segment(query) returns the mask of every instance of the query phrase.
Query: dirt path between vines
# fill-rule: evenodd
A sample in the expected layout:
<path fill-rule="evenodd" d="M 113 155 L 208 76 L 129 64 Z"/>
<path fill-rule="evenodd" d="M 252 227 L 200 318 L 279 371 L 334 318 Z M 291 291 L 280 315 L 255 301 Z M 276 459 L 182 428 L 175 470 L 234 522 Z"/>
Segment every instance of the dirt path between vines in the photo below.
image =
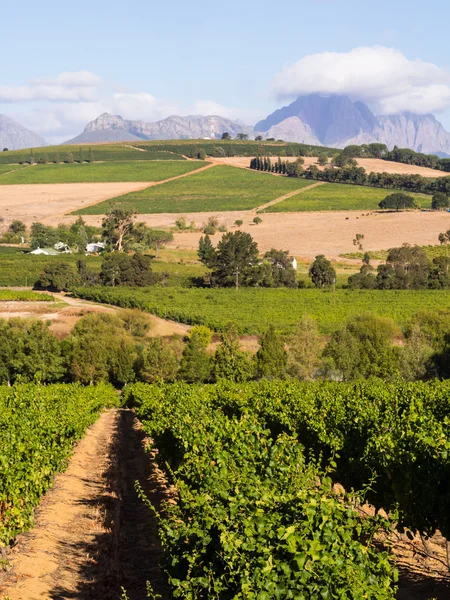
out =
<path fill-rule="evenodd" d="M 261 205 L 254 209 L 254 212 L 258 212 L 258 213 L 263 211 L 267 208 L 274 205 L 279 203 L 285 200 L 298 195 L 305 191 L 310 190 L 314 188 L 325 184 L 325 182 L 318 182 L 305 187 L 295 190 L 273 200 L 262 205 Z"/>
<path fill-rule="evenodd" d="M 65 599 L 90 600 L 119 600 L 124 587 L 130 600 L 146 599 L 146 582 L 150 581 L 155 591 L 165 600 L 169 597 L 159 565 L 162 555 L 153 514 L 138 497 L 134 486 L 137 479 L 153 502 L 158 505 L 163 496 L 162 478 L 144 450 L 145 436 L 132 411 L 115 409 L 103 413 L 76 448 L 67 470 L 56 477 L 54 488 L 45 496 L 37 512 L 36 525 L 31 532 L 23 536 L 8 558 L 12 569 L 0 579 L 0 596 L 13 600 L 61 600 Z"/>

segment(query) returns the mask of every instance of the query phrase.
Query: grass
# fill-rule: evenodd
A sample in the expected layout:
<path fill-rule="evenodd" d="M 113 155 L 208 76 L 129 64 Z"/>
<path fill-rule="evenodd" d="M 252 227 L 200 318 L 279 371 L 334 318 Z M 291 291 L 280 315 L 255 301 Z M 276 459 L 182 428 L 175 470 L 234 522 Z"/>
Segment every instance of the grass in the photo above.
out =
<path fill-rule="evenodd" d="M 0 178 L 0 184 L 35 184 L 68 183 L 115 182 L 150 182 L 159 181 L 196 170 L 208 163 L 200 161 L 191 162 L 183 161 L 150 161 L 146 162 L 115 162 L 76 164 L 55 164 L 37 165 L 5 175 Z"/>
<path fill-rule="evenodd" d="M 328 334 L 340 327 L 349 317 L 366 312 L 392 318 L 400 326 L 404 326 L 410 317 L 423 309 L 450 309 L 450 290 L 423 290 L 418 291 L 406 290 L 338 290 L 331 292 L 312 289 L 266 289 L 252 288 L 242 289 L 237 292 L 233 289 L 166 289 L 154 287 L 141 290 L 122 288 L 84 288 L 77 291 L 77 295 L 86 299 L 113 304 L 124 307 L 136 307 L 165 318 L 169 318 L 186 324 L 204 324 L 216 331 L 222 331 L 230 321 L 235 323 L 241 333 L 262 334 L 272 322 L 278 331 L 287 333 L 293 331 L 301 315 L 308 314 L 315 318 L 322 332 Z"/>
<path fill-rule="evenodd" d="M 27 165 L 18 165 L 20 164 L 12 165 L 4 165 L 0 164 L 0 176 L 4 176 L 7 173 L 14 171 L 20 170 L 27 167 L 25 166 Z"/>
<path fill-rule="evenodd" d="M 397 191 L 344 184 L 334 184 L 324 183 L 324 184 L 304 191 L 299 194 L 267 208 L 264 212 L 286 212 L 321 211 L 358 210 L 378 210 L 380 201 L 390 194 Z M 417 200 L 420 206 L 428 209 L 431 205 L 431 197 L 421 194 L 412 194 Z"/>
<path fill-rule="evenodd" d="M 77 214 L 104 214 L 113 203 L 136 209 L 140 214 L 165 213 L 179 213 L 245 210 L 252 209 L 287 193 L 306 186 L 311 185 L 310 181 L 299 179 L 293 179 L 274 176 L 270 174 L 251 171 L 224 165 L 219 165 L 184 179 L 166 183 L 159 186 L 131 193 L 93 206 L 80 209 Z"/>
<path fill-rule="evenodd" d="M 31 302 L 51 302 L 55 301 L 54 296 L 44 293 L 40 293 L 27 290 L 0 290 L 0 302 L 18 301 Z"/>

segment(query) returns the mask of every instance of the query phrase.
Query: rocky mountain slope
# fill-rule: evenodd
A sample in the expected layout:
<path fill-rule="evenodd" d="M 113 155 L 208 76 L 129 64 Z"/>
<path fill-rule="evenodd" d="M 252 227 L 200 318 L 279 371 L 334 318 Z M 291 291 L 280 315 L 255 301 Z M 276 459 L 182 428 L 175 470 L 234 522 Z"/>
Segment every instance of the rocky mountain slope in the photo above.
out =
<path fill-rule="evenodd" d="M 342 148 L 350 144 L 358 144 L 374 142 L 384 143 L 390 148 L 397 146 L 410 148 L 419 152 L 450 155 L 450 135 L 433 115 L 419 115 L 411 113 L 405 113 L 397 115 L 375 116 L 364 102 L 352 102 L 347 96 L 335 96 L 325 97 L 315 94 L 300 97 L 290 105 L 277 110 L 255 126 L 255 130 L 272 132 L 271 137 L 280 137 L 285 140 L 308 143 L 315 137 L 321 145 Z"/>
<path fill-rule="evenodd" d="M 254 135 L 252 128 L 237 121 L 233 121 L 219 116 L 171 116 L 165 119 L 152 123 L 148 123 L 143 121 L 125 120 L 121 116 L 104 113 L 87 125 L 83 133 L 67 142 L 69 144 L 120 141 L 127 141 L 163 139 L 197 139 L 214 137 L 219 138 L 226 131 L 234 138 L 240 132 Z"/>
<path fill-rule="evenodd" d="M 0 152 L 4 148 L 11 150 L 26 148 L 41 147 L 46 145 L 46 141 L 40 136 L 27 129 L 17 122 L 5 116 L 0 114 Z"/>

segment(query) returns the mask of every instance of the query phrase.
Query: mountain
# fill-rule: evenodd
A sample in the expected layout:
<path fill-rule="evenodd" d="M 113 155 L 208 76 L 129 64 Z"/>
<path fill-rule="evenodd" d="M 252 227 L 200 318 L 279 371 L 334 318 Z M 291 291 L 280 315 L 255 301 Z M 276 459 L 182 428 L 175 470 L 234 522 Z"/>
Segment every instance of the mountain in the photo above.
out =
<path fill-rule="evenodd" d="M 26 148 L 41 147 L 47 145 L 46 141 L 40 136 L 27 129 L 17 122 L 5 116 L 0 114 L 0 150 L 7 148 L 10 150 L 14 150 Z"/>
<path fill-rule="evenodd" d="M 70 144 L 121 141 L 180 139 L 197 139 L 214 137 L 219 138 L 226 131 L 234 138 L 240 132 L 254 135 L 251 127 L 242 124 L 238 121 L 234 121 L 218 116 L 202 116 L 198 115 L 185 117 L 177 116 L 171 116 L 165 119 L 151 123 L 141 121 L 125 120 L 121 116 L 104 113 L 88 124 L 82 134 L 65 143 Z"/>
<path fill-rule="evenodd" d="M 419 115 L 407 112 L 397 115 L 387 115 L 375 116 L 367 105 L 360 101 L 353 102 L 346 96 L 334 96 L 325 97 L 315 94 L 300 97 L 291 104 L 275 111 L 265 119 L 255 125 L 255 131 L 267 131 L 269 137 L 273 137 L 310 144 L 312 139 L 318 140 L 321 145 L 342 148 L 348 145 L 376 142 L 384 143 L 390 148 L 397 146 L 410 148 L 419 152 L 446 155 L 450 155 L 450 135 L 433 115 Z"/>

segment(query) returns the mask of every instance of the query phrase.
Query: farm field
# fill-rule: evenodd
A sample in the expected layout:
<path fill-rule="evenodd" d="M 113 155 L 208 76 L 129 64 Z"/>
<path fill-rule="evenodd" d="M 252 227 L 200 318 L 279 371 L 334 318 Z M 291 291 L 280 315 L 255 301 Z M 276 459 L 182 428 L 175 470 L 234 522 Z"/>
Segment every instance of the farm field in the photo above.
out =
<path fill-rule="evenodd" d="M 154 189 L 148 189 L 116 198 L 108 202 L 97 205 L 78 211 L 78 214 L 104 214 L 112 203 L 136 209 L 140 214 L 163 213 L 185 213 L 248 210 L 275 199 L 289 192 L 311 185 L 310 181 L 276 177 L 270 174 L 256 173 L 222 165 L 191 175 L 185 179 L 178 181 L 168 182 Z"/>
<path fill-rule="evenodd" d="M 266 208 L 263 212 L 292 212 L 315 211 L 370 210 L 379 210 L 379 202 L 388 195 L 398 191 L 344 184 L 324 183 L 324 184 L 304 191 L 283 201 Z M 431 208 L 431 197 L 423 194 L 411 194 L 421 208 Z"/>
<path fill-rule="evenodd" d="M 149 148 L 148 152 L 142 151 L 130 144 L 120 143 L 115 144 L 106 144 L 51 146 L 33 149 L 34 155 L 34 159 L 37 163 L 42 155 L 46 155 L 49 161 L 54 162 L 58 157 L 60 162 L 67 160 L 67 155 L 71 153 L 75 161 L 80 160 L 80 147 L 84 161 L 90 160 L 90 149 L 92 149 L 92 156 L 94 161 L 131 161 L 135 160 L 139 161 L 148 160 L 184 160 L 184 157 L 177 153 L 171 153 L 167 151 Z M 31 149 L 24 149 L 5 152 L 0 152 L 0 164 L 11 164 L 29 161 Z"/>
<path fill-rule="evenodd" d="M 237 292 L 233 289 L 203 289 L 149 288 L 142 290 L 96 288 L 77 288 L 74 295 L 88 300 L 112 304 L 125 308 L 138 308 L 156 315 L 190 325 L 203 324 L 216 331 L 223 331 L 229 322 L 233 322 L 242 334 L 260 334 L 267 330 L 268 324 L 273 324 L 278 331 L 285 333 L 293 331 L 301 316 L 306 313 L 316 319 L 321 331 L 327 334 L 339 328 L 343 322 L 352 316 L 367 312 L 394 319 L 399 326 L 404 326 L 411 316 L 422 310 L 450 309 L 450 290 L 436 291 L 432 290 L 420 291 L 402 290 L 374 291 L 360 290 L 350 291 L 338 289 L 334 292 L 311 289 L 278 289 L 244 288 Z"/>
<path fill-rule="evenodd" d="M 23 169 L 28 167 L 25 165 L 4 165 L 0 164 L 0 176 L 5 176 L 5 174 Z"/>
<path fill-rule="evenodd" d="M 35 165 L 26 169 L 15 171 L 0 178 L 0 184 L 9 185 L 25 184 L 78 183 L 97 182 L 101 183 L 124 182 L 157 182 L 194 171 L 209 164 L 201 161 L 184 162 L 178 161 L 160 161 L 138 162 L 112 162 L 76 164 L 57 164 Z"/>

